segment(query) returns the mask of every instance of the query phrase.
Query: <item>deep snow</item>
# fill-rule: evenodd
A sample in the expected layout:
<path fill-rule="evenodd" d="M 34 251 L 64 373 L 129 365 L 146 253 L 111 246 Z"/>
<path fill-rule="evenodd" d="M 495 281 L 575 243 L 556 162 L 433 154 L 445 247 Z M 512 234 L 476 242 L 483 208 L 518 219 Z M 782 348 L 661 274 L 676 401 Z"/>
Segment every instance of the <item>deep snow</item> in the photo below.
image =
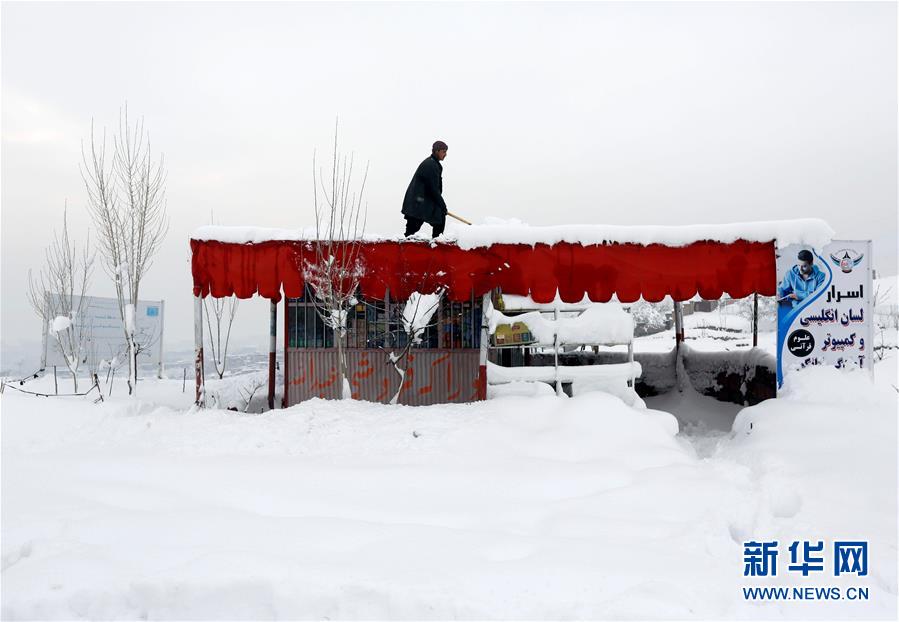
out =
<path fill-rule="evenodd" d="M 740 411 L 732 433 L 722 434 L 704 458 L 682 434 L 673 415 L 632 408 L 601 392 L 568 399 L 537 392 L 466 405 L 411 407 L 317 400 L 262 415 L 184 409 L 180 381 L 146 381 L 138 401 L 120 397 L 96 406 L 84 400 L 35 398 L 7 390 L 2 398 L 2 618 L 106 618 L 667 618 L 896 618 L 896 393 L 886 384 L 873 385 L 866 376 L 813 368 L 794 380 L 786 396 Z M 777 580 L 743 579 L 742 542 L 748 539 L 824 539 L 858 537 L 870 540 L 870 575 L 864 579 L 794 578 L 782 570 Z M 749 585 L 861 584 L 870 587 L 871 601 L 746 603 L 739 587 Z"/>

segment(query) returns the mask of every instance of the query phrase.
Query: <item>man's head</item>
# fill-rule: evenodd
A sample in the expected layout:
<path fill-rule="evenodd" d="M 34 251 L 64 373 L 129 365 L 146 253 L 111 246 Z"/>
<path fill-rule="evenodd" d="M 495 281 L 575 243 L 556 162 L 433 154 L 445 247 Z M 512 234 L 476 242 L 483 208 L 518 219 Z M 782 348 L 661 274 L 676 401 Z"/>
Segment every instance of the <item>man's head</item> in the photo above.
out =
<path fill-rule="evenodd" d="M 805 275 L 812 274 L 813 256 L 810 250 L 804 249 L 799 252 L 797 257 L 798 261 L 798 266 L 801 273 Z"/>
<path fill-rule="evenodd" d="M 432 148 L 432 155 L 436 157 L 438 161 L 442 161 L 446 156 L 448 148 L 446 144 L 442 141 L 438 140 L 433 143 Z"/>

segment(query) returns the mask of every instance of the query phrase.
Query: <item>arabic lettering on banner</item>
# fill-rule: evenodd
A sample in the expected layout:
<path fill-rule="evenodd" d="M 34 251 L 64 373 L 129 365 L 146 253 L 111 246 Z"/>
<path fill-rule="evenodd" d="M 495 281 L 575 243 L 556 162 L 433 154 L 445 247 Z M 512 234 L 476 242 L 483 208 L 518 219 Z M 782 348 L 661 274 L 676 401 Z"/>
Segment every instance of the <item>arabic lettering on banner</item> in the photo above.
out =
<path fill-rule="evenodd" d="M 814 365 L 831 365 L 837 368 L 873 368 L 868 349 L 872 337 L 871 312 L 872 279 L 871 264 L 871 241 L 835 241 L 823 248 L 794 245 L 779 249 L 777 259 L 778 286 L 777 291 L 778 310 L 777 377 L 778 387 L 782 386 L 784 376 L 794 370 Z"/>

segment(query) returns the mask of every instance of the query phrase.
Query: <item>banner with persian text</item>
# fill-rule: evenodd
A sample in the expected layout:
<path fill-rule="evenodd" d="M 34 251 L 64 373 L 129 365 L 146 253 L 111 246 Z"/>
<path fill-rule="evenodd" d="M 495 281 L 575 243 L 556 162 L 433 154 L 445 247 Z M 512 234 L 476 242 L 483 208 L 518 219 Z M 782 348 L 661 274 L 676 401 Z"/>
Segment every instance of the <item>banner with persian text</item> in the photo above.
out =
<path fill-rule="evenodd" d="M 838 368 L 852 368 L 873 369 L 870 351 L 872 347 L 872 299 L 871 240 L 857 241 L 836 240 L 823 248 L 794 245 L 779 249 L 777 255 L 778 284 L 777 289 L 778 314 L 777 357 L 777 384 L 782 387 L 784 377 L 792 371 L 811 365 L 832 365 Z"/>

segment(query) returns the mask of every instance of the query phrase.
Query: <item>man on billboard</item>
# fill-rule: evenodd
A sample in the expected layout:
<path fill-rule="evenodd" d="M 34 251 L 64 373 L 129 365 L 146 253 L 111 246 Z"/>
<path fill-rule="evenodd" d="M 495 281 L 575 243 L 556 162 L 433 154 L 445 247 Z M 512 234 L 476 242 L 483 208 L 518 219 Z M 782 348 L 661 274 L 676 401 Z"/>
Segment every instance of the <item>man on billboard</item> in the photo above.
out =
<path fill-rule="evenodd" d="M 798 262 L 785 273 L 779 286 L 777 299 L 779 303 L 790 304 L 794 308 L 798 306 L 824 283 L 827 276 L 814 264 L 813 255 L 810 250 L 804 249 L 799 251 L 797 258 Z"/>

